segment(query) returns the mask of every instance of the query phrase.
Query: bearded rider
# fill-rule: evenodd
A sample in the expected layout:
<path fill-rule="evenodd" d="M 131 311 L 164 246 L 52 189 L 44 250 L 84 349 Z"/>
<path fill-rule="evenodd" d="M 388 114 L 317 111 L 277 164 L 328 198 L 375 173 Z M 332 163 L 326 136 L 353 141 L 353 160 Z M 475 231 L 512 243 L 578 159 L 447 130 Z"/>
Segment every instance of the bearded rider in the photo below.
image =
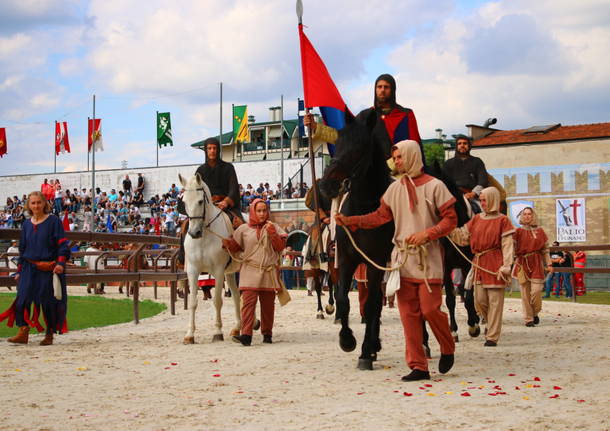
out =
<path fill-rule="evenodd" d="M 479 198 L 481 191 L 488 186 L 488 175 L 483 161 L 479 158 L 471 155 L 472 141 L 470 137 L 461 134 L 455 135 L 456 141 L 456 149 L 454 157 L 445 161 L 443 168 L 443 173 L 454 181 L 465 197 L 471 204 L 475 213 L 481 213 Z"/>
<path fill-rule="evenodd" d="M 363 123 L 373 109 L 377 115 L 377 120 L 374 132 L 376 137 L 382 144 L 385 157 L 391 169 L 394 169 L 391 160 L 391 152 L 393 145 L 403 140 L 413 140 L 419 143 L 422 151 L 422 160 L 424 160 L 420 137 L 415 116 L 411 109 L 403 107 L 396 102 L 396 81 L 390 74 L 382 74 L 375 80 L 374 95 L 374 106 L 361 111 L 355 118 Z M 337 130 L 331 127 L 316 122 L 312 114 L 307 114 L 304 118 L 304 124 L 312 129 L 312 138 L 322 140 L 334 144 L 338 136 Z"/>

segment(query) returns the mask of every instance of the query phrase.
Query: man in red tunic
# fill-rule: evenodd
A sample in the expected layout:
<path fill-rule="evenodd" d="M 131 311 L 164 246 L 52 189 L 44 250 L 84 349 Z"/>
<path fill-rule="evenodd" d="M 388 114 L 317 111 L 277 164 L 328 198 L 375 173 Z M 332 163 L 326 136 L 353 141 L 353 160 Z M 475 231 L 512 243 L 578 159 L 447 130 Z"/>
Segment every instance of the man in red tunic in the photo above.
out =
<path fill-rule="evenodd" d="M 452 231 L 457 224 L 457 216 L 454 207 L 455 199 L 441 181 L 422 172 L 423 165 L 419 145 L 416 141 L 406 140 L 395 144 L 392 154 L 396 169 L 404 176 L 389 186 L 381 199 L 381 206 L 375 211 L 366 215 L 352 216 L 336 215 L 337 224 L 356 228 L 372 229 L 393 220 L 395 224 L 394 243 L 391 266 L 400 270 L 400 286 L 397 292 L 397 301 L 406 340 L 406 361 L 412 372 L 401 379 L 407 381 L 429 379 L 428 363 L 423 348 L 423 319 L 427 321 L 440 345 L 441 353 L 439 372 L 446 373 L 453 367 L 455 344 L 451 335 L 446 314 L 440 310 L 442 298 L 443 260 L 442 249 L 438 239 Z"/>
<path fill-rule="evenodd" d="M 473 268 L 474 274 L 474 287 L 475 307 L 478 313 L 486 321 L 486 341 L 484 345 L 490 347 L 496 346 L 501 333 L 504 296 L 504 290 L 510 282 L 510 274 L 514 251 L 513 236 L 515 229 L 509 219 L 499 212 L 500 198 L 500 192 L 494 187 L 484 188 L 479 197 L 483 213 L 478 214 L 465 225 L 453 231 L 450 236 L 452 240 L 461 245 L 469 245 L 475 255 Z"/>

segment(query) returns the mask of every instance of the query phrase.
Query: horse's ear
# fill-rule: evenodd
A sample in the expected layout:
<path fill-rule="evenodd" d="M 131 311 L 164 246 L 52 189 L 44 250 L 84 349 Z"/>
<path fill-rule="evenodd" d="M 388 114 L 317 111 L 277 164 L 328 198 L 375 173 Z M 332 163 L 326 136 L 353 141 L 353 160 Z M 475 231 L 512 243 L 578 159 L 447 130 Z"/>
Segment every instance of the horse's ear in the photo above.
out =
<path fill-rule="evenodd" d="M 200 174 L 197 172 L 195 176 L 196 178 L 197 184 L 200 185 L 201 185 L 203 181 Z"/>
<path fill-rule="evenodd" d="M 182 177 L 180 173 L 179 174 L 179 180 L 182 186 L 184 187 L 186 186 L 186 182 L 184 178 Z"/>
<path fill-rule="evenodd" d="M 355 118 L 354 116 L 349 109 L 346 108 L 344 115 L 345 123 L 346 125 L 351 123 L 354 122 Z"/>
<path fill-rule="evenodd" d="M 375 127 L 377 120 L 377 112 L 373 109 L 371 109 L 366 119 L 366 128 L 372 132 Z"/>

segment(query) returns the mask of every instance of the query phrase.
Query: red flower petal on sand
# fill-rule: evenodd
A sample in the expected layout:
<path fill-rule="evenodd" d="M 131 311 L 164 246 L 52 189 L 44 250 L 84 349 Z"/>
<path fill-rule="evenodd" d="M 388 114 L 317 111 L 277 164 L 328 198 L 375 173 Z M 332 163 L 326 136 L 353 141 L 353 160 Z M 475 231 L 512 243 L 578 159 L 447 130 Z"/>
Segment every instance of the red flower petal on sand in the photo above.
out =
<path fill-rule="evenodd" d="M 561 390 L 562 388 L 558 386 L 553 386 L 553 389 L 556 390 Z"/>
<path fill-rule="evenodd" d="M 468 392 L 464 392 L 460 394 L 461 396 L 465 397 L 469 397 L 472 395 Z"/>
<path fill-rule="evenodd" d="M 576 401 L 579 403 L 583 403 L 586 401 L 584 399 L 580 399 Z"/>
<path fill-rule="evenodd" d="M 519 386 L 515 386 L 515 390 L 520 390 L 520 387 Z"/>
<path fill-rule="evenodd" d="M 536 381 L 540 381 L 542 380 L 538 377 L 534 377 L 533 380 Z"/>
<path fill-rule="evenodd" d="M 172 362 L 171 365 L 174 366 L 178 365 L 178 363 L 176 362 Z"/>
<path fill-rule="evenodd" d="M 517 375 L 513 373 L 509 373 L 508 376 L 515 376 Z"/>
<path fill-rule="evenodd" d="M 220 377 L 221 377 L 221 374 L 214 374 L 213 377 L 217 377 L 215 378 Z"/>
<path fill-rule="evenodd" d="M 495 380 L 488 380 L 488 383 L 496 383 Z"/>
<path fill-rule="evenodd" d="M 363 392 L 358 392 L 357 395 L 362 395 L 365 393 Z"/>
<path fill-rule="evenodd" d="M 432 387 L 432 385 L 430 384 L 424 384 L 425 387 Z"/>
<path fill-rule="evenodd" d="M 166 369 L 167 370 L 172 368 L 170 367 L 164 367 L 164 369 Z"/>
<path fill-rule="evenodd" d="M 548 398 L 556 399 L 554 398 L 559 398 L 559 394 L 556 394 L 551 396 Z"/>
<path fill-rule="evenodd" d="M 412 393 L 407 392 L 403 392 L 403 396 L 405 396 L 409 397 L 413 395 Z"/>
<path fill-rule="evenodd" d="M 395 393 L 396 393 L 400 392 L 397 390 L 392 391 Z"/>
<path fill-rule="evenodd" d="M 538 385 L 532 385 L 533 388 L 539 388 L 542 386 Z"/>
<path fill-rule="evenodd" d="M 502 390 L 502 387 L 499 385 L 495 385 L 493 388 L 497 390 Z"/>
<path fill-rule="evenodd" d="M 489 396 L 495 396 L 498 394 L 494 393 L 488 393 Z"/>

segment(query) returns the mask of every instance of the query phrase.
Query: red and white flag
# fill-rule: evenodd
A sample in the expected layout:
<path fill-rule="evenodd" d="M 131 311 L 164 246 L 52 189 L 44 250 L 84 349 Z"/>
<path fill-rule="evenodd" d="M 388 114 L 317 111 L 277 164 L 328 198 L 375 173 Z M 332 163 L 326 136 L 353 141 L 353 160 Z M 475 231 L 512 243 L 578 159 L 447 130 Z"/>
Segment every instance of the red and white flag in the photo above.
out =
<path fill-rule="evenodd" d="M 0 157 L 1 157 L 5 154 L 7 154 L 7 146 L 6 133 L 5 128 L 0 128 Z"/>
<path fill-rule="evenodd" d="M 101 130 L 101 119 L 88 119 L 88 151 L 91 152 L 93 144 L 95 146 L 95 151 L 103 151 L 103 144 Z M 95 122 L 95 127 L 94 124 L 94 120 Z"/>
<path fill-rule="evenodd" d="M 55 133 L 55 151 L 57 156 L 61 153 L 71 152 L 70 149 L 68 135 L 67 122 L 56 122 Z"/>

